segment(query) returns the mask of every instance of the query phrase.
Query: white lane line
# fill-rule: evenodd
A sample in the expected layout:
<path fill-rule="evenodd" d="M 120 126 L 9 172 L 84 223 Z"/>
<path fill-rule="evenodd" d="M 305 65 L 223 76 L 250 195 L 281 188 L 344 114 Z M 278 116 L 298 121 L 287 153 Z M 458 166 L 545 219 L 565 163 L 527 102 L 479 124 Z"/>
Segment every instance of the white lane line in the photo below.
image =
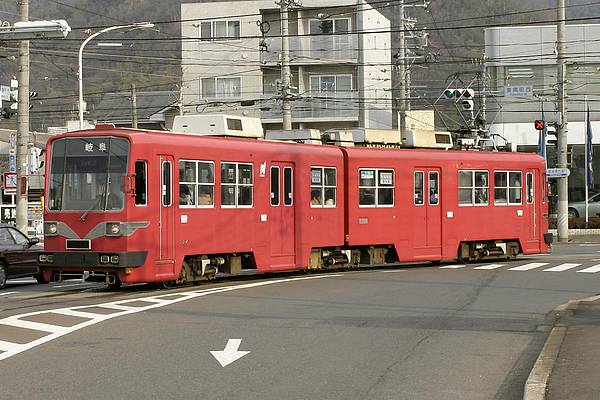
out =
<path fill-rule="evenodd" d="M 589 273 L 593 273 L 600 272 L 600 264 L 599 264 L 592 266 L 578 271 L 576 272 Z"/>
<path fill-rule="evenodd" d="M 51 313 L 65 314 L 82 309 L 93 307 L 111 308 L 123 310 L 119 312 L 106 315 L 94 315 L 92 319 L 80 323 L 70 327 L 62 327 L 44 324 L 52 328 L 54 332 L 40 338 L 24 344 L 13 343 L 0 340 L 0 351 L 4 351 L 0 356 L 0 361 L 48 342 L 70 333 L 106 320 L 125 315 L 133 314 L 156 308 L 162 307 L 183 301 L 214 294 L 224 293 L 235 290 L 246 289 L 281 283 L 338 277 L 344 276 L 340 274 L 330 274 L 332 275 L 281 279 L 277 280 L 208 289 L 204 291 L 198 290 L 190 292 L 185 292 L 185 297 L 181 297 L 170 300 L 157 299 L 165 296 L 164 292 L 158 295 L 126 300 L 129 301 L 147 301 L 149 305 L 141 307 L 128 307 L 117 304 L 125 302 L 121 300 L 113 302 L 39 311 L 13 316 L 0 320 L 0 324 L 10 321 L 18 320 L 24 322 L 21 318 L 37 315 Z"/>
<path fill-rule="evenodd" d="M 568 270 L 576 267 L 581 265 L 582 264 L 574 263 L 565 263 L 554 267 L 542 270 L 545 272 L 560 272 Z"/>
<path fill-rule="evenodd" d="M 463 268 L 467 266 L 465 265 L 451 265 L 447 266 L 443 266 L 439 268 L 441 269 L 454 269 Z"/>
<path fill-rule="evenodd" d="M 600 243 L 581 243 L 583 244 L 579 244 L 579 246 L 583 247 L 587 247 L 600 246 Z"/>
<path fill-rule="evenodd" d="M 0 351 L 11 352 L 17 351 L 20 352 L 19 350 L 23 345 L 16 343 L 9 342 L 3 341 L 0 340 Z"/>
<path fill-rule="evenodd" d="M 389 270 L 385 271 L 380 271 L 383 273 L 393 273 L 406 272 L 406 270 Z"/>
<path fill-rule="evenodd" d="M 544 266 L 548 264 L 549 263 L 530 263 L 517 267 L 511 268 L 508 270 L 517 271 L 526 271 Z"/>
<path fill-rule="evenodd" d="M 30 321 L 21 320 L 17 318 L 13 318 L 9 317 L 0 321 L 0 325 L 5 325 L 10 326 L 27 329 L 42 331 L 52 333 L 58 333 L 69 329 L 64 327 L 60 326 L 41 323 Z"/>
<path fill-rule="evenodd" d="M 9 292 L 2 292 L 1 291 L 0 296 L 5 296 L 7 295 L 19 293 L 18 291 L 13 291 Z"/>
<path fill-rule="evenodd" d="M 499 268 L 504 266 L 507 264 L 488 264 L 490 265 L 485 265 L 477 267 L 473 268 L 475 269 L 482 270 L 490 270 Z"/>

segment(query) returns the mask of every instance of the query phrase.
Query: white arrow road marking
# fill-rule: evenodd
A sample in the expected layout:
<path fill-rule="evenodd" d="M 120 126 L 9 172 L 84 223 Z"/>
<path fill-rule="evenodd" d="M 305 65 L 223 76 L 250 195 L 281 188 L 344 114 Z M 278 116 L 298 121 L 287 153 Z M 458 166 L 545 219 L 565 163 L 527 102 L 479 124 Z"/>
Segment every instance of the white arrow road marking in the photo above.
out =
<path fill-rule="evenodd" d="M 230 364 L 236 361 L 242 357 L 250 353 L 250 351 L 240 351 L 238 350 L 240 346 L 242 339 L 229 339 L 223 351 L 209 351 L 221 365 L 223 368 Z"/>

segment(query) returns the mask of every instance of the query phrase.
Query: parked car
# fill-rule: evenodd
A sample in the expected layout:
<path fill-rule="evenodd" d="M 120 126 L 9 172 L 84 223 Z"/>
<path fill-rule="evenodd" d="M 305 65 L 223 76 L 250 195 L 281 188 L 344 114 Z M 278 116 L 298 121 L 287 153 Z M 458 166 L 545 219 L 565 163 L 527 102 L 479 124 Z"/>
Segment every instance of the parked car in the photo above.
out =
<path fill-rule="evenodd" d="M 39 283 L 45 283 L 37 265 L 37 260 L 38 254 L 44 249 L 39 244 L 39 238 L 34 238 L 30 239 L 14 227 L 10 225 L 0 224 L 0 289 L 4 288 L 8 279 L 32 276 L 36 278 Z"/>
<path fill-rule="evenodd" d="M 574 218 L 585 217 L 585 199 L 584 201 L 570 202 L 568 206 L 568 214 L 569 218 Z M 595 217 L 599 216 L 600 212 L 600 193 L 597 193 L 589 197 L 588 202 L 589 206 L 588 209 L 588 213 L 589 217 Z"/>

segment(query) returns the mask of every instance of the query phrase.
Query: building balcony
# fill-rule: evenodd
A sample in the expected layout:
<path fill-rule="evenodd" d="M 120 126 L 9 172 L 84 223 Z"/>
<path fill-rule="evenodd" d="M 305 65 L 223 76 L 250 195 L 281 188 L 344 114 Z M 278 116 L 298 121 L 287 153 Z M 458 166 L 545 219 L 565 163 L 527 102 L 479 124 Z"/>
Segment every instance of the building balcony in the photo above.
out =
<path fill-rule="evenodd" d="M 323 35 L 319 36 L 299 37 L 289 37 L 290 61 L 291 64 L 326 64 L 344 62 L 353 64 L 358 62 L 357 38 L 353 35 Z M 259 48 L 261 51 L 261 62 L 264 64 L 275 64 L 280 62 L 281 52 L 281 38 L 277 37 L 267 37 L 259 40 Z"/>
<path fill-rule="evenodd" d="M 357 103 L 355 94 L 341 96 L 331 96 L 327 97 L 323 95 L 317 97 L 296 99 L 292 103 L 292 117 L 293 121 L 312 122 L 335 121 L 357 121 L 359 117 L 359 108 Z M 280 100 L 266 100 L 261 109 L 261 119 L 267 123 L 282 122 L 282 104 Z"/>

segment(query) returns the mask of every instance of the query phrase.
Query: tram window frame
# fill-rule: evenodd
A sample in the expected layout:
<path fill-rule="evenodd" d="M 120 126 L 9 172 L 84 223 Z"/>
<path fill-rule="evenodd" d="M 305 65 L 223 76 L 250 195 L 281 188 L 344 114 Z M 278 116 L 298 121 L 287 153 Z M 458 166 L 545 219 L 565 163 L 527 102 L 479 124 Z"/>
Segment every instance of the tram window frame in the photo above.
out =
<path fill-rule="evenodd" d="M 424 171 L 413 171 L 413 204 L 416 206 L 425 206 L 425 176 Z"/>
<path fill-rule="evenodd" d="M 135 181 L 134 185 L 135 191 L 135 206 L 147 206 L 148 202 L 147 195 L 148 190 L 147 173 L 147 160 L 136 160 L 134 165 L 135 171 Z M 138 166 L 142 166 L 142 170 L 138 170 Z"/>
<path fill-rule="evenodd" d="M 521 205 L 523 204 L 523 198 L 522 194 L 523 188 L 522 172 L 513 170 L 502 170 L 500 171 L 494 171 L 494 205 L 502 206 Z M 513 179 L 518 175 L 518 180 Z M 514 184 L 518 181 L 518 185 Z M 503 194 L 500 198 L 499 194 Z M 516 194 L 520 195 L 517 197 Z M 516 201 L 518 197 L 518 201 Z"/>
<path fill-rule="evenodd" d="M 284 182 L 283 189 L 284 194 L 283 203 L 284 207 L 289 207 L 293 206 L 293 171 L 292 167 L 284 167 L 283 173 L 283 178 Z"/>
<path fill-rule="evenodd" d="M 310 171 L 311 186 L 310 187 L 310 208 L 336 208 L 337 204 L 337 168 L 329 166 L 311 166 Z M 318 204 L 313 199 L 318 196 Z M 330 180 L 333 175 L 333 185 Z M 329 205 L 326 203 L 330 200 L 332 200 Z"/>
<path fill-rule="evenodd" d="M 485 170 L 458 170 L 458 206 L 489 206 L 489 171 Z M 461 192 L 462 194 L 469 192 L 469 200 L 467 203 L 466 198 L 461 200 Z M 486 178 L 484 184 L 478 184 L 477 180 L 482 177 Z M 484 201 L 477 199 L 483 199 Z"/>
<path fill-rule="evenodd" d="M 358 202 L 359 208 L 390 208 L 395 206 L 395 170 L 390 168 L 359 168 L 358 172 L 358 181 L 359 197 Z M 382 202 L 382 193 L 391 193 L 391 203 L 386 203 Z M 391 173 L 391 183 L 387 182 L 388 176 L 387 175 Z M 368 203 L 363 202 L 365 199 L 369 199 Z M 371 197 L 373 198 L 373 203 L 369 202 Z M 366 174 L 372 171 L 372 176 Z M 387 181 L 383 182 L 383 177 Z M 384 173 L 386 176 L 382 176 Z"/>
<path fill-rule="evenodd" d="M 215 165 L 214 161 L 206 160 L 199 160 L 179 159 L 179 208 L 214 208 L 215 192 Z M 189 193 L 191 204 L 182 204 L 181 192 L 183 187 L 187 187 Z M 201 204 L 199 200 L 201 194 L 205 195 L 210 194 L 210 203 L 206 204 Z M 204 179 L 200 171 L 209 170 L 208 179 Z M 186 172 L 192 170 L 193 176 L 185 176 Z M 184 167 L 189 164 L 193 165 L 192 169 Z M 208 192 L 205 191 L 208 187 Z"/>
<path fill-rule="evenodd" d="M 253 163 L 235 162 L 221 162 L 221 208 L 253 208 L 254 194 L 253 196 L 254 180 L 254 167 Z M 224 200 L 228 198 L 225 194 L 225 189 L 234 188 L 234 204 L 224 204 Z M 249 196 L 250 204 L 240 204 L 241 197 L 245 191 Z M 249 177 L 243 177 L 241 173 L 245 168 L 243 167 L 249 167 L 250 174 Z M 233 176 L 229 173 L 232 169 L 223 169 L 227 166 L 233 166 L 234 175 Z M 227 175 L 227 181 L 224 181 L 226 171 Z M 247 180 L 249 178 L 250 182 L 243 182 L 243 180 Z"/>
<path fill-rule="evenodd" d="M 527 204 L 532 204 L 534 203 L 535 195 L 535 185 L 532 172 L 527 172 L 526 175 L 526 200 Z"/>
<path fill-rule="evenodd" d="M 173 170 L 171 161 L 167 160 L 162 161 L 161 172 L 161 183 L 162 187 L 161 194 L 161 204 L 166 207 L 172 206 L 172 172 Z M 168 166 L 168 169 L 165 169 L 165 166 Z"/>
<path fill-rule="evenodd" d="M 439 171 L 429 171 L 428 187 L 429 193 L 428 204 L 433 206 L 437 206 L 440 204 L 439 179 Z M 432 180 L 433 176 L 436 178 Z M 431 183 L 434 182 L 434 184 Z"/>
<path fill-rule="evenodd" d="M 270 206 L 280 206 L 280 166 L 271 166 L 270 171 Z M 274 172 L 275 171 L 278 173 L 274 174 Z"/>

